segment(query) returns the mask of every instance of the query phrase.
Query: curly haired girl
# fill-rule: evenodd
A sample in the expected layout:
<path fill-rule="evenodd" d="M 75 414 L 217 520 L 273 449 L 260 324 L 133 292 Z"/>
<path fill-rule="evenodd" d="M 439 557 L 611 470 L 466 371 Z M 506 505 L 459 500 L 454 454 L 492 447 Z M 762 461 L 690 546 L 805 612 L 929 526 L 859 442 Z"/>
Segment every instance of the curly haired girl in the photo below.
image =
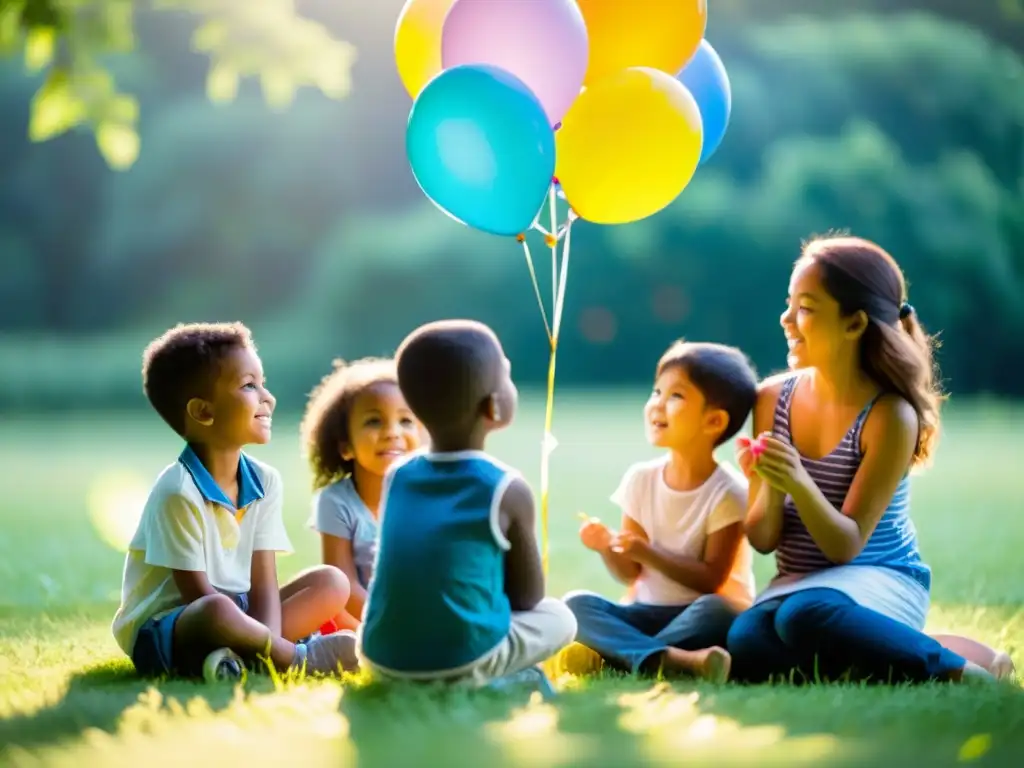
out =
<path fill-rule="evenodd" d="M 345 611 L 320 631 L 325 633 L 338 629 L 355 629 L 360 623 L 376 552 L 379 508 L 383 478 L 388 468 L 398 459 L 419 447 L 422 441 L 421 427 L 406 403 L 398 386 L 394 360 L 379 358 L 367 358 L 350 363 L 336 360 L 331 371 L 310 394 L 301 427 L 302 441 L 313 475 L 313 507 L 310 526 L 320 534 L 323 562 L 341 569 L 350 579 L 351 592 Z"/>

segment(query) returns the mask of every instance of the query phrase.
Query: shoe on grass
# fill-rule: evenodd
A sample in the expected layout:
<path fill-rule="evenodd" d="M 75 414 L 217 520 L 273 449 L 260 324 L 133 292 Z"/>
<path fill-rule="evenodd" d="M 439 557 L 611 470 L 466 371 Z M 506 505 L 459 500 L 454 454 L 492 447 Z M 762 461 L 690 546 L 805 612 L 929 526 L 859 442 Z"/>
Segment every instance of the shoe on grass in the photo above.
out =
<path fill-rule="evenodd" d="M 206 656 L 203 665 L 203 679 L 209 683 L 227 680 L 238 680 L 242 678 L 245 670 L 244 662 L 238 655 L 229 648 L 224 647 L 215 650 Z"/>
<path fill-rule="evenodd" d="M 555 665 L 561 672 L 577 676 L 584 676 L 600 672 L 604 666 L 604 660 L 596 651 L 578 642 L 573 642 L 558 653 Z"/>
<path fill-rule="evenodd" d="M 343 630 L 326 635 L 317 635 L 304 645 L 298 645 L 302 658 L 296 658 L 295 666 L 300 667 L 305 660 L 306 672 L 330 675 L 340 671 L 349 672 L 359 671 L 359 662 L 356 650 L 357 640 L 355 633 L 349 630 Z"/>

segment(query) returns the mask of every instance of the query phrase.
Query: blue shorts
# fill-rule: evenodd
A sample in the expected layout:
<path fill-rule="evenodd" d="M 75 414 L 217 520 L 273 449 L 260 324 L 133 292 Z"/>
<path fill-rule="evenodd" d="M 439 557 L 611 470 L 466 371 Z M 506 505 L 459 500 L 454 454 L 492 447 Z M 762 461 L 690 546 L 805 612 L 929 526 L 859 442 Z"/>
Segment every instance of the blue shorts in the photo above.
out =
<path fill-rule="evenodd" d="M 173 651 L 174 628 L 178 618 L 187 606 L 180 606 L 158 617 L 150 618 L 140 627 L 132 650 L 131 659 L 139 675 L 145 677 L 178 676 L 199 676 L 202 668 L 196 669 L 175 662 Z M 249 605 L 247 593 L 229 595 L 242 611 L 248 613 Z"/>

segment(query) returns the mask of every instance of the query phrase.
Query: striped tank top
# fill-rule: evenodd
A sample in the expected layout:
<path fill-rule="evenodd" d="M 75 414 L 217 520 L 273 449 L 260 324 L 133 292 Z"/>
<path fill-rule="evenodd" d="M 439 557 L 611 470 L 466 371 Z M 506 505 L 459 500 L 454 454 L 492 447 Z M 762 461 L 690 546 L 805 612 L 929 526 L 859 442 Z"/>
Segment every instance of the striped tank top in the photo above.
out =
<path fill-rule="evenodd" d="M 886 567 L 907 575 L 930 591 L 931 570 L 920 558 L 916 529 L 909 515 L 910 490 L 909 475 L 904 475 L 881 519 L 861 552 L 849 565 L 865 565 Z M 837 510 L 841 510 L 862 458 L 860 439 L 863 425 L 878 395 L 867 404 L 837 447 L 819 461 L 801 456 L 802 465 L 826 498 Z M 801 520 L 791 497 L 785 497 L 783 525 L 776 553 L 778 577 L 807 574 L 834 567 L 817 546 Z M 773 433 L 777 438 L 793 444 L 790 423 L 791 402 L 801 375 L 797 374 L 785 381 L 774 412 Z"/>

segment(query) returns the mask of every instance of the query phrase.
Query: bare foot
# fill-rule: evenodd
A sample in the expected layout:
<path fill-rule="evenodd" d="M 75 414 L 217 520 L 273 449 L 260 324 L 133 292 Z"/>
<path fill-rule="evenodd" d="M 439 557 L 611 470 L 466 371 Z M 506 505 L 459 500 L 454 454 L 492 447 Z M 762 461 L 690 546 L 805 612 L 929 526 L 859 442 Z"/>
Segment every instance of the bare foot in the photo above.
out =
<path fill-rule="evenodd" d="M 998 680 L 1010 679 L 1015 673 L 1015 666 L 1012 660 L 1008 654 L 1004 652 L 997 652 L 994 660 L 988 668 L 988 671 Z"/>
<path fill-rule="evenodd" d="M 994 683 L 997 679 L 991 672 L 980 665 L 967 661 L 964 667 L 950 673 L 949 678 L 951 682 L 972 685 L 982 685 Z"/>
<path fill-rule="evenodd" d="M 686 651 L 675 648 L 666 649 L 663 655 L 663 669 L 667 673 L 677 672 L 695 676 L 716 684 L 721 684 L 727 682 L 731 669 L 731 656 L 727 651 L 716 646 L 711 648 L 698 651 Z"/>

